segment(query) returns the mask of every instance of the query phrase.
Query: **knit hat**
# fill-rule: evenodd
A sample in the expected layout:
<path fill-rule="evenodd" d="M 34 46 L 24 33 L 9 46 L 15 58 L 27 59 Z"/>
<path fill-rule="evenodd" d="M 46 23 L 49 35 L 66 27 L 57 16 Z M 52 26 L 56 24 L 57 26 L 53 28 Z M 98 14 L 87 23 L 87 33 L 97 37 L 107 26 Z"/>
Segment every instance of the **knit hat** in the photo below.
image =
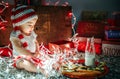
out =
<path fill-rule="evenodd" d="M 17 5 L 16 7 L 12 9 L 11 14 L 11 18 L 13 25 L 13 27 L 19 26 L 33 19 L 34 18 L 38 18 L 38 17 L 35 13 L 35 11 L 31 8 L 25 5 Z"/>

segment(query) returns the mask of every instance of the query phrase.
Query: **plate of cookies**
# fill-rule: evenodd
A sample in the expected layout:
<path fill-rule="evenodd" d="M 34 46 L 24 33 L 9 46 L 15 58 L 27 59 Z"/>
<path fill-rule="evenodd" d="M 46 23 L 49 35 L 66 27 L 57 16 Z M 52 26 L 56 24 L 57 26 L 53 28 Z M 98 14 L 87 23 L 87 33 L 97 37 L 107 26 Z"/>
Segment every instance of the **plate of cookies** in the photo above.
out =
<path fill-rule="evenodd" d="M 62 66 L 62 73 L 63 75 L 68 77 L 71 78 L 81 78 L 85 79 L 89 77 L 89 79 L 92 78 L 96 78 L 106 75 L 108 72 L 108 68 L 105 63 L 106 62 L 95 62 L 95 66 L 89 67 L 91 66 L 85 66 L 84 64 L 84 60 L 79 60 L 79 62 L 77 61 L 79 63 L 75 63 L 65 64 Z"/>

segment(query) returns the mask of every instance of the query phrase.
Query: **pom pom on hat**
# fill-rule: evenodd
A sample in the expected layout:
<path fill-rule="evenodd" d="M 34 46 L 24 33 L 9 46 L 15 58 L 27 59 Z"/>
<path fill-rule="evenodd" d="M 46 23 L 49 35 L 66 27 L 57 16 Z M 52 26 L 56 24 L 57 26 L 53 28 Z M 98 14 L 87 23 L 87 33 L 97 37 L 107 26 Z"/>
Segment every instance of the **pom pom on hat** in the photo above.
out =
<path fill-rule="evenodd" d="M 11 18 L 13 25 L 13 27 L 22 25 L 23 24 L 33 19 L 34 18 L 38 18 L 38 17 L 33 9 L 25 5 L 17 5 L 16 7 L 12 9 L 11 14 Z"/>

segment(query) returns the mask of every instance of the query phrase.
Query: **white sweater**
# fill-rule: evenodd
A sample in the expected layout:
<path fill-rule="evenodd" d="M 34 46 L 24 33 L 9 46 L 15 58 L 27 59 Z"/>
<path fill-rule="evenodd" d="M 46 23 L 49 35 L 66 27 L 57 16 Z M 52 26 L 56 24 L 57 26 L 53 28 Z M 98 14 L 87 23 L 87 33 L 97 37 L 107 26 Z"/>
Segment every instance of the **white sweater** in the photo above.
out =
<path fill-rule="evenodd" d="M 21 41 L 20 39 L 21 43 L 26 42 L 27 42 L 27 44 L 28 46 L 24 48 L 30 51 L 31 52 L 35 52 L 36 48 L 35 39 L 36 41 L 37 34 L 33 31 L 30 36 L 25 36 L 24 34 L 24 37 Z M 18 32 L 12 31 L 10 35 L 10 41 L 12 41 L 11 37 L 12 38 L 13 37 L 18 38 L 18 34 L 22 33 L 19 31 L 20 32 L 16 31 Z M 19 52 L 18 54 L 14 48 L 15 47 L 13 43 L 12 45 L 13 49 L 13 55 L 14 55 L 18 56 L 19 54 Z"/>

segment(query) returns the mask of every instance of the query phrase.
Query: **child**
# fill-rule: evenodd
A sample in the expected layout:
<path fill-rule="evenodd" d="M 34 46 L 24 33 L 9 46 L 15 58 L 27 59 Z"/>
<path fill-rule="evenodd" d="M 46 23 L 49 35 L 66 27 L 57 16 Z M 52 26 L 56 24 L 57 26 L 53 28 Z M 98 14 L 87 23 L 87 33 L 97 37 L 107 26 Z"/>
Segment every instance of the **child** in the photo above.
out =
<path fill-rule="evenodd" d="M 12 31 L 10 35 L 10 39 L 13 49 L 13 54 L 15 57 L 15 64 L 14 64 L 16 68 L 23 69 L 24 69 L 31 72 L 37 72 L 38 70 L 37 71 L 37 66 L 32 62 L 29 60 L 32 58 L 36 58 L 39 54 L 39 45 L 36 39 L 37 36 L 35 32 L 34 31 L 35 25 L 37 21 L 38 17 L 35 13 L 35 11 L 31 8 L 27 6 L 23 5 L 17 5 L 16 7 L 12 9 L 12 13 L 11 18 L 13 25 L 14 30 Z M 43 74 L 48 75 L 43 71 L 45 70 L 41 68 L 39 71 L 41 71 L 41 73 L 45 73 Z"/>

